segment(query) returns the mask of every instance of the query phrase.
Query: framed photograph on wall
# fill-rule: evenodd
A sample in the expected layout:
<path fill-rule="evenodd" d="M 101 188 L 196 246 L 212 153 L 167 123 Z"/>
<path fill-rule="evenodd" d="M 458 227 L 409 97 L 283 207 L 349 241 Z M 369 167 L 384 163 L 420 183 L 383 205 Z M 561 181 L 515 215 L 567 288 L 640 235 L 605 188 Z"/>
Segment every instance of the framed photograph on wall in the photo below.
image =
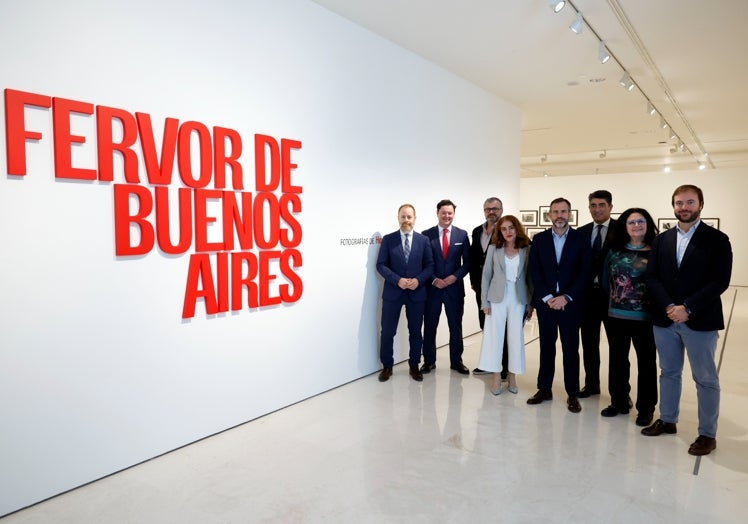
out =
<path fill-rule="evenodd" d="M 573 208 L 570 212 L 570 216 L 569 223 L 571 226 L 577 226 L 578 224 L 578 210 L 574 209 Z"/>
<path fill-rule="evenodd" d="M 716 229 L 720 229 L 719 226 L 719 218 L 701 218 L 701 221 L 715 228 Z"/>
<path fill-rule="evenodd" d="M 537 226 L 538 216 L 538 210 L 521 210 L 519 213 L 519 217 L 520 221 L 523 226 Z"/>
<path fill-rule="evenodd" d="M 537 227 L 528 227 L 527 229 L 526 227 L 526 232 L 531 241 L 535 235 L 536 234 L 540 232 L 545 230 L 547 228 Z"/>
<path fill-rule="evenodd" d="M 538 223 L 539 226 L 551 226 L 552 222 L 549 215 L 550 206 L 539 206 L 539 210 Z"/>
<path fill-rule="evenodd" d="M 658 218 L 657 222 L 657 226 L 660 232 L 661 233 L 673 227 L 677 224 L 677 218 Z"/>

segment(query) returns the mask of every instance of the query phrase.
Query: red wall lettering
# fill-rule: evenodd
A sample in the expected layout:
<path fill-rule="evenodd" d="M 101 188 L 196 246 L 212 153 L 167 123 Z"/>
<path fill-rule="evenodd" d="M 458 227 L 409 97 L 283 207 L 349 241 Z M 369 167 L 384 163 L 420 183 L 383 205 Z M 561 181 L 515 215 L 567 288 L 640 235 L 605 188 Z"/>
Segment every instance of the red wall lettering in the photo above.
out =
<path fill-rule="evenodd" d="M 114 253 L 118 257 L 145 256 L 156 247 L 165 255 L 178 256 L 194 250 L 189 259 L 182 313 L 183 318 L 194 318 L 197 303 L 202 300 L 207 316 L 245 308 L 254 309 L 299 301 L 303 293 L 301 244 L 303 232 L 301 222 L 303 186 L 291 181 L 298 166 L 294 158 L 302 147 L 301 141 L 254 134 L 254 191 L 244 191 L 243 153 L 242 136 L 234 129 L 188 120 L 181 124 L 179 119 L 168 117 L 163 122 L 159 153 L 151 114 L 10 89 L 4 90 L 7 169 L 9 175 L 27 176 L 26 141 L 52 140 L 54 178 L 85 180 L 113 186 Z M 39 108 L 51 111 L 51 129 L 27 129 L 26 108 Z M 73 147 L 96 155 L 95 169 L 73 164 Z M 96 142 L 73 132 L 71 121 L 90 123 Z M 121 168 L 115 166 L 115 158 L 122 158 Z M 169 187 L 175 182 L 183 185 L 175 190 Z"/>

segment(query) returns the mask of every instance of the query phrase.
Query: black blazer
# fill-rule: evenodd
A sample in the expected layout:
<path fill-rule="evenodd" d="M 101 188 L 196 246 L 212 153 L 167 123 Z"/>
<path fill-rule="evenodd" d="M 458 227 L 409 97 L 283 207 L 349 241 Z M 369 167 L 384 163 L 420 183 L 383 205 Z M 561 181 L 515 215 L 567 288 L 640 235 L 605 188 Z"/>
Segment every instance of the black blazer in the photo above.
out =
<path fill-rule="evenodd" d="M 647 283 L 653 306 L 653 321 L 656 326 L 666 327 L 672 324 L 666 313 L 666 307 L 671 304 L 684 305 L 691 311 L 687 326 L 696 331 L 711 331 L 724 329 L 723 309 L 720 296 L 728 287 L 730 282 L 733 258 L 731 246 L 728 236 L 722 232 L 700 221 L 689 243 L 679 268 L 676 257 L 677 231 L 674 227 L 657 236 L 653 243 L 647 270 Z"/>
<path fill-rule="evenodd" d="M 542 298 L 548 295 L 568 295 L 572 300 L 575 306 L 581 307 L 585 298 L 585 289 L 588 283 L 591 261 L 591 250 L 589 239 L 583 235 L 577 230 L 570 227 L 559 262 L 556 262 L 555 247 L 551 228 L 534 235 L 529 260 L 529 270 L 534 288 L 532 296 L 531 305 L 537 309 L 544 305 Z M 556 292 L 557 283 L 560 288 Z"/>
<path fill-rule="evenodd" d="M 605 239 L 602 245 L 601 251 L 597 254 L 591 251 L 592 255 L 592 260 L 590 272 L 590 285 L 594 281 L 594 277 L 598 276 L 598 283 L 602 282 L 603 263 L 612 244 L 615 234 L 615 228 L 616 220 L 611 218 L 609 224 Z M 595 225 L 593 221 L 577 229 L 591 246 L 591 240 Z"/>
<path fill-rule="evenodd" d="M 485 222 L 472 230 L 472 240 L 470 245 L 469 256 L 470 261 L 469 272 L 471 283 L 471 287 L 476 290 L 481 288 L 482 273 L 485 262 L 487 249 L 484 250 L 481 243 L 481 235 L 484 230 Z"/>

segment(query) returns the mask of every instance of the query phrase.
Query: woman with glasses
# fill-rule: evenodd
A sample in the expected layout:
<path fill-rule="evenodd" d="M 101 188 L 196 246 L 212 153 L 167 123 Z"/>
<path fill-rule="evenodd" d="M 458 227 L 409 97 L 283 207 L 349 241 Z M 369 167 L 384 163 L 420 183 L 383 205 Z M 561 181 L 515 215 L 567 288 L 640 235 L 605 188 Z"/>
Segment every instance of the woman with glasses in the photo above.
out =
<path fill-rule="evenodd" d="M 608 327 L 609 353 L 609 389 L 611 404 L 600 412 L 603 417 L 613 417 L 619 414 L 628 414 L 630 406 L 630 373 L 629 352 L 632 341 L 637 357 L 638 371 L 636 408 L 638 412 L 635 424 L 646 427 L 651 423 L 657 399 L 656 347 L 653 334 L 653 326 L 649 309 L 650 301 L 645 279 L 646 270 L 651 251 L 651 244 L 658 232 L 651 215 L 643 208 L 630 208 L 622 213 L 615 226 L 614 240 L 603 267 L 603 288 L 609 290 Z"/>

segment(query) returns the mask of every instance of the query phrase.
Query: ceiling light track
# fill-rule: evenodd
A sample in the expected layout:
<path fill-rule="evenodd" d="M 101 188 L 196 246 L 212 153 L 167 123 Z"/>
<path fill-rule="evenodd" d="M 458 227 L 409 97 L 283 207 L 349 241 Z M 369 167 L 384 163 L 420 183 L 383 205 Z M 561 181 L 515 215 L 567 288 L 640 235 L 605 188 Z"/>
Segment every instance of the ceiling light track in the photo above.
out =
<path fill-rule="evenodd" d="M 618 83 L 629 92 L 635 88 L 640 92 L 647 102 L 647 111 L 651 116 L 660 115 L 660 127 L 664 129 L 670 128 L 669 138 L 675 141 L 675 146 L 670 149 L 671 153 L 679 152 L 686 152 L 695 158 L 695 156 L 678 135 L 673 131 L 671 126 L 646 94 L 631 76 L 629 72 L 607 46 L 604 40 L 587 21 L 572 0 L 565 2 L 548 1 L 554 12 L 559 12 L 567 2 L 576 14 L 574 22 L 568 27 L 575 33 L 580 35 L 585 25 L 598 41 L 598 58 L 603 65 L 612 59 L 624 73 Z M 703 169 L 706 161 L 713 169 L 715 167 L 693 129 L 680 108 L 659 71 L 647 51 L 638 35 L 618 4 L 617 0 L 608 0 L 609 4 L 640 54 L 651 70 L 655 72 L 658 82 L 667 96 L 672 102 L 677 114 L 688 130 L 691 136 L 705 158 L 704 162 L 696 159 L 699 169 Z"/>

